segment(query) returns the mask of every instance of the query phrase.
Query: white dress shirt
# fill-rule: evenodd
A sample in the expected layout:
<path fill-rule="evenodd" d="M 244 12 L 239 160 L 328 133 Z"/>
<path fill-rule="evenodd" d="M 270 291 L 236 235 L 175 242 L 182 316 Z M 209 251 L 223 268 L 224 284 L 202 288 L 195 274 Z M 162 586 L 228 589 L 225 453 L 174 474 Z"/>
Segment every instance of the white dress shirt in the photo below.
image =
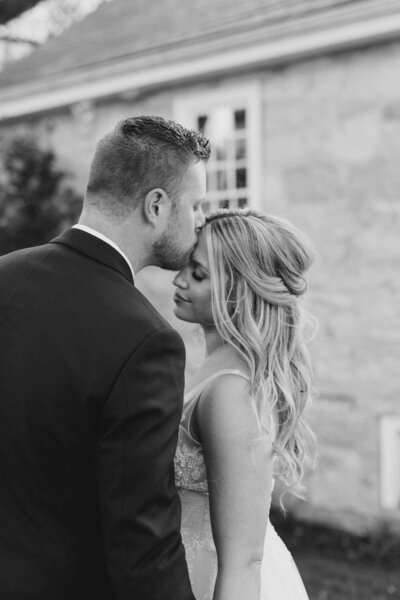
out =
<path fill-rule="evenodd" d="M 85 225 L 77 224 L 72 227 L 83 231 L 100 239 L 111 246 L 120 253 L 127 263 L 131 271 L 134 280 L 134 272 L 130 261 L 126 255 L 117 244 L 101 233 Z"/>

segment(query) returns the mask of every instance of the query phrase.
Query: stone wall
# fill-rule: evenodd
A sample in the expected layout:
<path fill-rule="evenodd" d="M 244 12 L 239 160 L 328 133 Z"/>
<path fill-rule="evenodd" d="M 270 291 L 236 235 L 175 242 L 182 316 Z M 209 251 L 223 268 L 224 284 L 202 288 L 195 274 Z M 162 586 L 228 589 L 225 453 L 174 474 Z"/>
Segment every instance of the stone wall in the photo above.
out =
<path fill-rule="evenodd" d="M 400 356 L 400 79 L 400 44 L 392 44 L 306 61 L 264 75 L 265 110 L 264 115 L 266 209 L 286 216 L 309 233 L 317 249 L 317 260 L 310 274 L 310 291 L 308 303 L 320 322 L 319 333 L 313 344 L 314 365 L 320 396 L 315 400 L 311 418 L 320 441 L 319 468 L 310 481 L 311 506 L 302 506 L 298 509 L 312 517 L 317 507 L 323 514 L 351 525 L 367 523 L 375 519 L 392 519 L 400 523 L 400 511 L 383 511 L 379 504 L 379 456 L 378 419 L 381 414 L 400 413 L 400 376 L 398 367 Z"/>
<path fill-rule="evenodd" d="M 264 205 L 266 211 L 287 217 L 311 236 L 317 251 L 317 259 L 310 273 L 310 288 L 307 306 L 318 318 L 321 327 L 312 347 L 318 395 L 310 412 L 310 418 L 319 440 L 319 466 L 308 478 L 310 503 L 293 502 L 294 509 L 307 518 L 330 520 L 348 527 L 362 528 L 380 520 L 387 520 L 395 527 L 400 527 L 400 510 L 384 511 L 379 504 L 379 456 L 378 419 L 381 414 L 400 413 L 400 351 L 400 197 L 400 44 L 391 43 L 350 52 L 296 62 L 288 66 L 269 68 L 245 77 L 261 81 L 263 93 L 262 129 L 264 143 L 263 172 Z M 90 160 L 96 141 L 118 120 L 132 114 L 149 113 L 172 117 L 172 99 L 186 92 L 184 87 L 121 98 L 109 103 L 84 104 L 52 114 L 29 123 L 53 144 L 64 167 L 74 174 L 77 186 L 83 189 Z M 171 277 L 167 274 L 144 274 L 139 275 L 139 284 L 161 310 L 181 331 L 189 347 L 189 373 L 200 358 L 201 344 L 191 328 L 173 320 Z M 198 85 L 202 89 L 247 80 L 241 74 L 229 79 Z"/>

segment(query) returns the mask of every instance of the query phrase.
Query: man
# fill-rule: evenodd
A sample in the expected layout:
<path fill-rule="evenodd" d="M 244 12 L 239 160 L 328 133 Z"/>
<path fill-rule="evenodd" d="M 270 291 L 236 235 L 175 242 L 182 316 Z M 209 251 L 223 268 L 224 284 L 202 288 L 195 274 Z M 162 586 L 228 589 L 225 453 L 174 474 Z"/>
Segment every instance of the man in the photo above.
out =
<path fill-rule="evenodd" d="M 180 504 L 174 484 L 173 461 L 182 406 L 184 354 L 183 342 L 134 286 L 134 274 L 149 264 L 176 270 L 186 263 L 204 220 L 200 205 L 205 194 L 205 164 L 209 155 L 209 143 L 203 136 L 162 118 L 146 116 L 124 120 L 99 142 L 93 158 L 80 223 L 42 247 L 18 251 L 0 258 L 0 600 L 193 600 L 180 533 Z"/>

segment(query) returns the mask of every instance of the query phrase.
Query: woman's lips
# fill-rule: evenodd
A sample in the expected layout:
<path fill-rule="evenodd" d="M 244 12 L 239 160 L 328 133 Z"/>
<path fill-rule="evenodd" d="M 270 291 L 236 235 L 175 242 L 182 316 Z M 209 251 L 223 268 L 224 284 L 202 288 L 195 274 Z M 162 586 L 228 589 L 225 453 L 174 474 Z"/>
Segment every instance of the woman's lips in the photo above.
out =
<path fill-rule="evenodd" d="M 173 299 L 176 302 L 185 302 L 189 303 L 190 302 L 189 300 L 184 298 L 178 294 L 176 292 Z"/>

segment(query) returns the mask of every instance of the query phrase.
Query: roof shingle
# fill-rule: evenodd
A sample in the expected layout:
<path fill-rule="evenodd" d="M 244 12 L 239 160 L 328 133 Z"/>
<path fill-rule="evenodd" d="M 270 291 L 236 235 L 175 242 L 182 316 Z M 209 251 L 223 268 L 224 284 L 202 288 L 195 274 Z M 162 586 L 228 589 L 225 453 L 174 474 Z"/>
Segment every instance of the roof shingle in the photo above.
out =
<path fill-rule="evenodd" d="M 99 99 L 155 87 L 240 71 L 246 73 L 257 67 L 285 62 L 307 56 L 400 38 L 400 0 L 108 0 L 83 20 L 73 25 L 59 37 L 48 41 L 27 57 L 11 64 L 0 76 L 0 121 L 45 111 L 87 100 Z"/>
<path fill-rule="evenodd" d="M 128 59 L 138 59 L 141 63 L 149 58 L 149 65 L 153 63 L 155 54 L 161 63 L 168 53 L 173 51 L 173 56 L 185 58 L 193 45 L 196 52 L 207 52 L 210 45 L 214 48 L 223 47 L 237 47 L 237 41 L 251 43 L 251 39 L 289 34 L 300 27 L 307 28 L 345 13 L 350 14 L 352 9 L 363 5 L 367 11 L 384 4 L 389 12 L 399 0 L 276 0 L 213 0 L 111 0 L 100 5 L 96 11 L 72 26 L 59 37 L 51 39 L 27 57 L 9 65 L 0 76 L 0 87 L 6 87 L 43 79 L 59 78 L 81 72 L 115 65 Z"/>

